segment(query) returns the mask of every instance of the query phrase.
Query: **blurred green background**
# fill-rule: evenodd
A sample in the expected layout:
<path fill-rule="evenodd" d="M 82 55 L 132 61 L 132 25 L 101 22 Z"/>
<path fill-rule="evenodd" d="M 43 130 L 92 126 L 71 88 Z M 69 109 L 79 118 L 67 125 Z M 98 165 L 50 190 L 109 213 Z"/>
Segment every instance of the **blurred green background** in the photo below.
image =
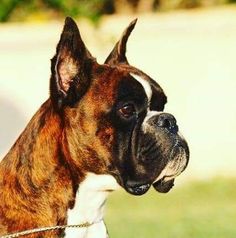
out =
<path fill-rule="evenodd" d="M 0 0 L 0 61 L 0 157 L 4 156 L 39 106 L 47 99 L 50 70 L 50 59 L 53 55 L 63 26 L 64 17 L 68 15 L 76 18 L 82 36 L 87 46 L 100 63 L 104 61 L 125 27 L 135 18 L 139 19 L 136 27 L 129 40 L 127 55 L 130 63 L 146 72 L 160 83 L 169 98 L 165 110 L 172 113 L 176 116 L 180 130 L 189 143 L 191 155 L 188 168 L 176 181 L 175 187 L 167 194 L 161 194 L 151 191 L 141 197 L 134 197 L 123 191 L 116 191 L 109 197 L 106 212 L 106 221 L 111 238 L 121 237 L 134 238 L 148 237 L 174 238 L 236 238 L 236 191 L 236 160 L 235 156 L 236 138 L 236 34 L 236 0 L 86 0 Z"/>
<path fill-rule="evenodd" d="M 141 197 L 135 198 L 123 192 L 115 192 L 108 201 L 107 223 L 110 235 L 114 238 L 122 237 L 137 238 L 149 237 L 156 238 L 160 237 L 165 238 L 234 238 L 236 235 L 235 220 L 236 222 L 236 191 L 235 193 L 236 180 L 232 179 L 223 179 L 215 178 L 206 182 L 200 181 L 187 184 L 172 191 L 168 194 L 157 194 L 154 190 Z"/>

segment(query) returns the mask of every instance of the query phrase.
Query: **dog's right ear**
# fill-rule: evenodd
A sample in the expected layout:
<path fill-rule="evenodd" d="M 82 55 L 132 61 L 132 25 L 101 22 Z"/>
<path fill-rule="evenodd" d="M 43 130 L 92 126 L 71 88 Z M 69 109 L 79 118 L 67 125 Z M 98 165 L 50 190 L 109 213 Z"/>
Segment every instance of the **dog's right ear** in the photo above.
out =
<path fill-rule="evenodd" d="M 56 54 L 51 61 L 51 73 L 52 73 L 50 81 L 50 96 L 53 103 L 56 109 L 60 109 L 66 105 L 72 106 L 76 102 L 83 96 L 87 89 L 90 83 L 91 78 L 90 75 L 92 65 L 96 62 L 87 49 L 82 40 L 80 34 L 79 30 L 76 24 L 72 18 L 66 17 L 65 23 L 60 39 L 56 49 Z"/>
<path fill-rule="evenodd" d="M 118 41 L 113 49 L 105 61 L 105 64 L 113 65 L 122 64 L 129 64 L 127 59 L 126 56 L 126 46 L 128 39 L 136 24 L 137 20 L 136 18 L 135 20 L 133 20 L 125 30 L 122 35 L 119 41 Z"/>

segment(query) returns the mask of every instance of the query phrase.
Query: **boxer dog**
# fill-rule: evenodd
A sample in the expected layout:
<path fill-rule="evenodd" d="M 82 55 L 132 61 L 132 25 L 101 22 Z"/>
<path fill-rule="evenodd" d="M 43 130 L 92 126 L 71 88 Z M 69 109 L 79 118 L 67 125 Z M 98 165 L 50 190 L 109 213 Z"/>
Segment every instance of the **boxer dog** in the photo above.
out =
<path fill-rule="evenodd" d="M 135 195 L 141 195 L 147 192 L 152 185 L 158 192 L 168 192 L 174 184 L 174 180 L 187 166 L 189 155 L 187 143 L 179 133 L 175 117 L 170 114 L 163 112 L 167 99 L 161 87 L 145 73 L 129 64 L 126 57 L 126 42 L 137 21 L 131 22 L 106 60 L 101 66 L 90 53 L 82 40 L 76 23 L 69 17 L 65 20 L 64 28 L 56 49 L 56 53 L 51 62 L 50 97 L 35 114 L 23 132 L 0 164 L 0 236 L 21 231 L 48 226 L 81 224 L 89 223 L 89 227 L 40 232 L 24 236 L 28 238 L 57 238 L 61 237 L 72 238 L 104 238 L 108 236 L 103 220 L 103 210 L 105 201 L 108 194 L 119 187 L 123 187 L 128 193 Z"/>

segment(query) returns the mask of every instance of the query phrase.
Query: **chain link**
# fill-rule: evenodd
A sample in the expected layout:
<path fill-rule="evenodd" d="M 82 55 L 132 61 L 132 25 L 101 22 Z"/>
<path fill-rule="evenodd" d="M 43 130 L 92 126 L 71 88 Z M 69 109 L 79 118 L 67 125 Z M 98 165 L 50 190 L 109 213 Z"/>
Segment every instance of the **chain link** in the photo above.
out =
<path fill-rule="evenodd" d="M 21 231 L 23 232 L 18 232 L 2 236 L 0 236 L 0 238 L 15 238 L 19 237 L 36 233 L 43 232 L 58 230 L 62 229 L 71 228 L 85 228 L 90 226 L 95 223 L 90 223 L 86 222 L 81 224 L 75 225 L 69 225 L 55 226 L 49 227 L 37 228 L 29 230 Z"/>

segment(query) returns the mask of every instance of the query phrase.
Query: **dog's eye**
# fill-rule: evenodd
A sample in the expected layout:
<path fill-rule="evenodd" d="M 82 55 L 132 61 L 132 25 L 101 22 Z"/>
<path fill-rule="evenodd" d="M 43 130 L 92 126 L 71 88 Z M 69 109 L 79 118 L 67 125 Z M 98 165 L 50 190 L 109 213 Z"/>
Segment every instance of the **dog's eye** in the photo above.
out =
<path fill-rule="evenodd" d="M 128 118 L 133 117 L 131 116 L 135 115 L 136 110 L 135 109 L 134 105 L 132 104 L 125 104 L 124 106 L 123 104 L 123 108 L 122 106 L 118 111 L 123 117 Z"/>

